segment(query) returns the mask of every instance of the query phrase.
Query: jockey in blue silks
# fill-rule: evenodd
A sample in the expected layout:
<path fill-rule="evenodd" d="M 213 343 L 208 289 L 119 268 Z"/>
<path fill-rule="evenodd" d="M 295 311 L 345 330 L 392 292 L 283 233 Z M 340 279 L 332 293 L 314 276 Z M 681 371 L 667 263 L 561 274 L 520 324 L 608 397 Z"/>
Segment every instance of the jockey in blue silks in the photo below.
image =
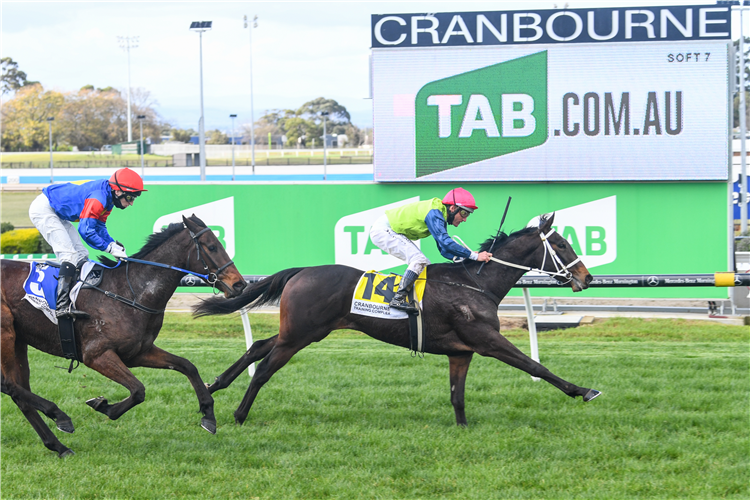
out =
<path fill-rule="evenodd" d="M 87 313 L 75 309 L 70 300 L 69 294 L 75 280 L 76 272 L 88 258 L 88 251 L 80 240 L 84 241 L 91 247 L 101 251 L 105 251 L 117 258 L 127 258 L 124 246 L 111 237 L 106 228 L 106 222 L 114 206 L 123 210 L 134 203 L 135 198 L 145 191 L 143 181 L 134 170 L 123 168 L 116 171 L 109 180 L 99 180 L 76 183 L 53 184 L 43 189 L 42 193 L 30 204 L 29 215 L 32 222 L 52 248 L 61 264 L 58 282 L 56 313 L 57 317 L 88 317 Z M 71 222 L 79 222 L 77 231 Z"/>

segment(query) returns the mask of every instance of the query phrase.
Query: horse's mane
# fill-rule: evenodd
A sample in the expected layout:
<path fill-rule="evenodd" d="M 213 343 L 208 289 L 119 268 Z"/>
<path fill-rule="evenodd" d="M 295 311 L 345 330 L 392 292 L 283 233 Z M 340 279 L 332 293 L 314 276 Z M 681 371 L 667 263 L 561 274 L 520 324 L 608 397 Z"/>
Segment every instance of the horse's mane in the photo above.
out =
<path fill-rule="evenodd" d="M 490 247 L 494 251 L 518 238 L 533 232 L 537 232 L 539 228 L 535 226 L 527 227 L 520 230 L 513 232 L 509 235 L 503 232 L 498 235 L 496 241 L 494 236 L 491 236 L 480 245 L 479 252 L 486 251 L 490 252 Z M 548 217 L 540 216 L 539 227 L 540 227 L 547 221 Z M 494 240 L 494 246 L 492 245 Z"/>
<path fill-rule="evenodd" d="M 148 254 L 157 248 L 173 236 L 183 230 L 185 227 L 183 223 L 172 223 L 160 231 L 151 234 L 147 239 L 146 243 L 139 251 L 134 254 L 130 255 L 130 257 L 141 259 Z M 103 256 L 99 256 L 99 261 L 104 264 L 110 266 L 116 265 L 116 261 L 102 255 Z M 189 218 L 203 228 L 207 226 L 197 217 L 193 215 Z"/>

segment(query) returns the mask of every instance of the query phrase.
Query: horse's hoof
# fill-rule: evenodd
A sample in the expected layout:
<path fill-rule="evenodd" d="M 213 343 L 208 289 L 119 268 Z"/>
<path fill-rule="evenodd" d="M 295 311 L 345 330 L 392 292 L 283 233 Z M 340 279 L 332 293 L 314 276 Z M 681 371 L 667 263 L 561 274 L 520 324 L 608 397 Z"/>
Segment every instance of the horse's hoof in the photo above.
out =
<path fill-rule="evenodd" d="M 243 415 L 240 411 L 239 409 L 235 411 L 233 415 L 235 420 L 235 424 L 239 425 L 243 425 L 244 422 L 247 418 L 247 412 Z"/>
<path fill-rule="evenodd" d="M 107 404 L 107 400 L 102 396 L 100 396 L 86 401 L 87 406 L 88 405 L 92 408 L 97 411 L 103 411 L 99 408 L 103 406 L 106 408 Z"/>
<path fill-rule="evenodd" d="M 201 427 L 210 433 L 215 435 L 217 430 L 215 421 L 205 418 L 204 417 L 201 421 Z"/>
<path fill-rule="evenodd" d="M 69 456 L 75 455 L 74 451 L 70 449 L 66 449 L 60 453 L 59 454 L 59 458 L 61 459 L 65 458 Z"/>
<path fill-rule="evenodd" d="M 583 400 L 584 402 L 588 402 L 594 399 L 600 395 L 601 395 L 601 392 L 593 389 L 589 389 L 589 391 L 583 396 Z"/>
<path fill-rule="evenodd" d="M 60 431 L 71 434 L 74 432 L 74 427 L 71 420 L 66 420 L 64 421 L 57 421 L 56 424 L 57 427 Z"/>

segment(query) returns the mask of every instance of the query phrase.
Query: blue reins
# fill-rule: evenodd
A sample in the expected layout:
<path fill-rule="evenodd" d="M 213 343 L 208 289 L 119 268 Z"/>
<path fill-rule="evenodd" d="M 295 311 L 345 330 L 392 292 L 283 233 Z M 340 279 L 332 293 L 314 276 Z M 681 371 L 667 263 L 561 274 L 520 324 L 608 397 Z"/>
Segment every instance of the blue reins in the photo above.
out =
<path fill-rule="evenodd" d="M 137 259 L 128 256 L 127 258 L 119 259 L 117 265 L 111 267 L 99 262 L 91 260 L 104 268 L 113 269 L 119 267 L 122 262 L 131 262 L 169 269 L 193 275 L 202 279 L 207 282 L 209 282 L 209 276 L 192 271 L 183 269 L 178 267 L 156 262 Z"/>
<path fill-rule="evenodd" d="M 233 263 L 231 259 L 215 271 L 207 274 L 202 274 L 174 266 L 156 262 L 143 260 L 129 257 L 119 259 L 118 264 L 112 267 L 99 263 L 103 267 L 109 269 L 114 269 L 120 266 L 123 261 L 126 262 L 126 279 L 133 297 L 136 295 L 130 282 L 128 274 L 128 264 L 131 262 L 158 267 L 192 275 L 200 278 L 210 285 L 215 288 L 219 274 Z M 109 297 L 127 304 L 140 310 L 154 314 L 164 312 L 158 310 L 152 309 L 135 302 L 135 299 L 130 300 L 120 296 L 112 292 L 102 290 L 97 287 L 91 286 Z M 209 266 L 201 254 L 201 247 L 198 241 L 198 237 L 205 232 L 210 231 L 207 226 L 195 234 L 186 226 L 196 247 L 197 255 L 205 270 L 209 270 Z M 213 281 L 210 276 L 213 276 Z"/>

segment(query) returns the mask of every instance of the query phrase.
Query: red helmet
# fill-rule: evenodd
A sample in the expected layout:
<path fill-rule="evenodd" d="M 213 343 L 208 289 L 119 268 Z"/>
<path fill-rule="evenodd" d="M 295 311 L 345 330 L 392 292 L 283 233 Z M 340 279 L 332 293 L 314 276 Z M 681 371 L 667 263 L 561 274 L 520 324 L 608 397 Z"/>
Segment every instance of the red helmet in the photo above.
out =
<path fill-rule="evenodd" d="M 442 201 L 446 205 L 456 205 L 471 212 L 477 209 L 474 198 L 469 192 L 462 188 L 455 188 L 448 192 Z"/>
<path fill-rule="evenodd" d="M 119 190 L 125 192 L 140 192 L 147 191 L 144 187 L 142 178 L 134 171 L 128 168 L 120 168 L 109 178 L 109 183 L 113 190 Z"/>

